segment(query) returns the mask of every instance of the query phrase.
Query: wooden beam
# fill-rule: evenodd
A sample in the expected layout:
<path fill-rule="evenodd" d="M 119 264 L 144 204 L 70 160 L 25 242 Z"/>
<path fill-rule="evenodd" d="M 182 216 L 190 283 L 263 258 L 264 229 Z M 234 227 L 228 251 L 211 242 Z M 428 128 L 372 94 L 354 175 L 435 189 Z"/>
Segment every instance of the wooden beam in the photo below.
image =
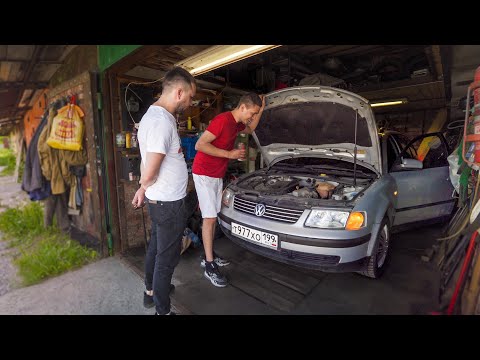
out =
<path fill-rule="evenodd" d="M 443 69 L 441 61 L 440 50 L 440 46 L 436 45 L 431 45 L 433 46 L 426 47 L 425 50 L 426 56 L 429 63 L 429 68 L 430 68 L 435 79 L 440 80 L 444 79 L 443 78 Z"/>
<path fill-rule="evenodd" d="M 13 106 L 7 106 L 9 107 L 1 108 L 0 111 L 0 116 L 4 113 L 10 113 L 15 109 L 17 109 L 17 107 Z M 27 107 L 23 107 L 19 109 L 17 110 L 19 111 L 27 111 L 31 109 L 33 107 L 29 106 L 25 106 Z"/>
<path fill-rule="evenodd" d="M 35 45 L 33 53 L 31 58 L 25 71 L 22 81 L 23 83 L 28 82 L 32 71 L 34 67 L 37 62 L 39 56 L 44 45 L 42 46 Z M 18 107 L 23 96 L 23 92 L 24 92 L 26 88 L 25 85 L 21 87 L 20 86 L 20 91 L 18 93 L 17 98 L 15 102 L 15 109 L 11 111 L 11 116 L 14 117 L 16 116 L 18 111 L 17 108 Z"/>
<path fill-rule="evenodd" d="M 15 59 L 1 58 L 0 61 L 1 62 L 23 63 L 26 63 L 30 61 L 30 59 Z M 60 65 L 64 63 L 60 61 L 50 60 L 40 60 L 42 61 L 38 61 L 37 64 L 54 65 Z"/>
<path fill-rule="evenodd" d="M 13 89 L 17 88 L 32 89 L 41 89 L 49 87 L 47 82 L 27 82 L 23 83 L 18 81 L 13 81 L 15 82 L 0 82 L 0 89 Z"/>
<path fill-rule="evenodd" d="M 443 45 L 439 47 L 440 56 L 440 60 L 442 65 L 443 73 L 443 79 L 445 86 L 446 101 L 450 101 L 452 97 L 451 71 L 452 59 L 453 56 L 452 51 L 452 45 Z"/>
<path fill-rule="evenodd" d="M 439 45 L 433 45 L 432 47 L 432 51 L 434 66 L 435 70 L 437 74 L 437 78 L 438 80 L 442 80 L 444 76 L 444 72 L 442 64 L 441 56 L 440 47 Z"/>
<path fill-rule="evenodd" d="M 407 79 L 395 81 L 381 83 L 369 85 L 362 87 L 357 88 L 359 89 L 354 89 L 353 92 L 358 93 L 363 93 L 376 91 L 396 88 L 403 87 L 408 87 L 420 85 L 426 83 L 433 82 L 435 81 L 434 76 L 428 75 L 422 77 Z"/>

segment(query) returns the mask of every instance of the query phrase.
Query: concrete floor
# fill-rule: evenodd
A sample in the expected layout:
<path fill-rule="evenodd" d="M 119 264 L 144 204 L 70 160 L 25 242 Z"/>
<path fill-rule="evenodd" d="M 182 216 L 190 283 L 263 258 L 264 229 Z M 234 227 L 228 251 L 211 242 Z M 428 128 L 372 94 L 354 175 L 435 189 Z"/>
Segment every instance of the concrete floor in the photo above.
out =
<path fill-rule="evenodd" d="M 221 315 L 324 314 L 427 314 L 436 308 L 436 295 L 438 287 L 437 272 L 419 259 L 423 249 L 429 247 L 439 230 L 436 226 L 396 235 L 394 239 L 391 262 L 383 278 L 379 280 L 368 279 L 356 274 L 338 274 L 317 272 L 295 268 L 271 261 L 245 251 L 225 238 L 218 239 L 216 246 L 218 253 L 233 261 L 225 269 L 231 283 L 227 288 L 215 288 L 203 275 L 203 270 L 199 264 L 202 250 L 191 248 L 185 252 L 174 274 L 173 283 L 177 286 L 171 297 L 173 310 L 180 314 Z M 105 315 L 112 314 L 153 315 L 154 309 L 143 309 L 143 249 L 137 249 L 129 255 L 106 258 L 65 274 L 47 280 L 39 284 L 23 288 L 13 289 L 0 296 L 0 314 L 44 314 Z"/>
<path fill-rule="evenodd" d="M 440 225 L 435 225 L 393 235 L 391 258 L 383 278 L 376 280 L 370 279 L 354 273 L 329 273 L 307 270 L 278 263 L 251 253 L 236 245 L 224 237 L 216 240 L 216 252 L 233 262 L 228 266 L 223 268 L 231 284 L 225 288 L 216 288 L 203 276 L 203 268 L 199 266 L 202 249 L 189 248 L 184 254 L 175 272 L 173 281 L 176 286 L 176 292 L 172 296 L 175 302 L 193 314 L 317 314 L 427 314 L 431 311 L 437 310 L 439 273 L 431 264 L 423 262 L 420 257 L 440 233 Z M 124 256 L 141 277 L 143 274 L 143 249 L 137 249 Z"/>
<path fill-rule="evenodd" d="M 231 284 L 225 288 L 215 288 L 205 277 L 199 264 L 203 249 L 190 248 L 184 254 L 175 272 L 173 282 L 177 286 L 172 298 L 173 309 L 182 314 L 402 314 L 425 314 L 437 309 L 438 273 L 429 263 L 422 262 L 420 257 L 440 233 L 440 226 L 435 225 L 393 235 L 391 260 L 381 280 L 372 280 L 356 274 L 348 273 L 339 274 L 317 272 L 289 266 L 269 260 L 240 248 L 224 237 L 216 240 L 216 251 L 233 262 L 224 269 Z M 142 306 L 144 248 L 134 249 L 124 256 L 104 259 L 80 269 L 48 280 L 35 286 L 0 292 L 0 314 L 153 314 Z M 28 197 L 10 177 L 0 177 L 0 210 L 29 201 Z"/>

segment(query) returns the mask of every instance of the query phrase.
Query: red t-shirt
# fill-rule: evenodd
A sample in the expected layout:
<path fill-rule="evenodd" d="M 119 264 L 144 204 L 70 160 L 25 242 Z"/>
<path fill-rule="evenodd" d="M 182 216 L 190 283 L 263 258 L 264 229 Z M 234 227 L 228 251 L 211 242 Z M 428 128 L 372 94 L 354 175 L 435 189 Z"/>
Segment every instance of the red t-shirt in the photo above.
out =
<path fill-rule="evenodd" d="M 238 133 L 245 129 L 245 125 L 242 123 L 237 123 L 230 111 L 219 114 L 215 117 L 206 129 L 217 137 L 211 144 L 220 149 L 229 151 L 233 149 Z M 226 172 L 229 160 L 228 158 L 218 157 L 209 155 L 202 152 L 198 151 L 194 159 L 192 170 L 193 173 L 199 175 L 204 175 L 215 178 L 223 178 Z"/>

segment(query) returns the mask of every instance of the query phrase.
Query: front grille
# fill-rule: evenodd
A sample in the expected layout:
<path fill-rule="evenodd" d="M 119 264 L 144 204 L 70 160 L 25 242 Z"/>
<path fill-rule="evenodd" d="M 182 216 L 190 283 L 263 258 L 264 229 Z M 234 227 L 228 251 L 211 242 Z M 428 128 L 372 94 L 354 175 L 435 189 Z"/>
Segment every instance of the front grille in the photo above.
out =
<path fill-rule="evenodd" d="M 272 220 L 284 222 L 293 223 L 297 222 L 303 212 L 303 210 L 284 208 L 268 205 L 265 204 L 265 213 L 261 217 L 267 218 Z M 256 202 L 247 200 L 238 197 L 234 197 L 234 209 L 242 212 L 250 214 L 255 215 L 255 208 L 257 204 Z"/>
<path fill-rule="evenodd" d="M 310 254 L 291 250 L 283 249 L 279 251 L 257 245 L 233 236 L 231 238 L 233 242 L 255 253 L 287 264 L 291 264 L 307 268 L 315 269 L 322 268 L 331 268 L 337 266 L 340 260 L 340 256 L 332 255 Z"/>

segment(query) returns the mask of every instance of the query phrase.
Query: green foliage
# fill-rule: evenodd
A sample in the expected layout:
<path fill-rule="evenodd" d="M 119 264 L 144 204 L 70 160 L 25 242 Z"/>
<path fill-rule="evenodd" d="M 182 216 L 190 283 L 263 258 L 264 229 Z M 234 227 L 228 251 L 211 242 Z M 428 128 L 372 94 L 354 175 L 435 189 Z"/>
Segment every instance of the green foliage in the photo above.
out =
<path fill-rule="evenodd" d="M 97 255 L 96 251 L 87 248 L 66 236 L 58 233 L 50 233 L 37 242 L 33 247 L 29 248 L 20 255 L 15 262 L 19 269 L 19 274 L 22 278 L 25 285 L 31 285 L 49 277 L 58 275 L 67 271 L 78 267 L 96 259 Z"/>
<path fill-rule="evenodd" d="M 14 260 L 25 285 L 30 285 L 49 277 L 57 275 L 85 264 L 97 258 L 97 252 L 81 245 L 60 232 L 57 227 L 43 228 L 43 209 L 40 203 L 33 202 L 22 208 L 11 208 L 0 214 L 0 228 L 5 240 L 9 240 L 9 245 L 18 247 L 20 255 Z"/>
<path fill-rule="evenodd" d="M 22 208 L 11 208 L 6 210 L 0 214 L 0 230 L 5 236 L 13 241 L 14 245 L 30 243 L 33 238 L 49 230 L 44 228 L 43 223 L 43 209 L 40 203 L 36 202 L 32 202 Z"/>
<path fill-rule="evenodd" d="M 6 176 L 13 175 L 15 168 L 16 163 L 16 159 L 15 155 L 11 149 L 0 149 L 0 166 L 6 166 L 6 167 L 0 174 L 0 176 Z"/>

